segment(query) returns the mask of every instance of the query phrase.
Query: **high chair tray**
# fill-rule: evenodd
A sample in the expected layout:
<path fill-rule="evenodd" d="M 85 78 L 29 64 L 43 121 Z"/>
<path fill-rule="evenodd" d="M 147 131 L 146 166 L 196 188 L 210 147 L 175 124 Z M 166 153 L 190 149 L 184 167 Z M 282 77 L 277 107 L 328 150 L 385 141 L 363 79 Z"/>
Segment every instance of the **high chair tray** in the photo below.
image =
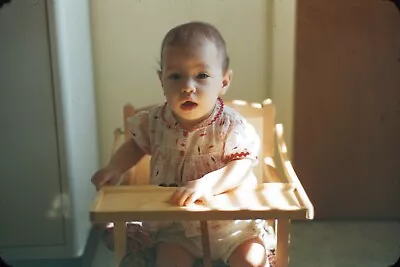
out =
<path fill-rule="evenodd" d="M 197 220 L 201 221 L 212 220 L 253 219 L 273 219 L 277 218 L 300 219 L 305 219 L 307 214 L 307 208 L 301 204 L 301 200 L 297 193 L 296 187 L 289 183 L 264 183 L 252 188 L 243 188 L 228 192 L 214 197 L 211 203 L 198 203 L 183 207 L 172 205 L 168 201 L 176 188 L 151 185 L 119 186 L 107 186 L 102 188 L 98 193 L 92 207 L 90 214 L 92 222 L 124 222 L 138 220 L 169 220 L 172 218 L 175 220 Z"/>

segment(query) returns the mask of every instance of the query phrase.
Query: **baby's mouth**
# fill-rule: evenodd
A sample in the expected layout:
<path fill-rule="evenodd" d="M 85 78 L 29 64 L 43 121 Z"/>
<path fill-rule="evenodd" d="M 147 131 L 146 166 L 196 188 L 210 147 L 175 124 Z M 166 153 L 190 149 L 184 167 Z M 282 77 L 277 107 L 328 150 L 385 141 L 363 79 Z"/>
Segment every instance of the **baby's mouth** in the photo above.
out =
<path fill-rule="evenodd" d="M 190 110 L 196 108 L 198 104 L 192 101 L 185 101 L 185 102 L 181 104 L 181 108 L 184 110 Z"/>

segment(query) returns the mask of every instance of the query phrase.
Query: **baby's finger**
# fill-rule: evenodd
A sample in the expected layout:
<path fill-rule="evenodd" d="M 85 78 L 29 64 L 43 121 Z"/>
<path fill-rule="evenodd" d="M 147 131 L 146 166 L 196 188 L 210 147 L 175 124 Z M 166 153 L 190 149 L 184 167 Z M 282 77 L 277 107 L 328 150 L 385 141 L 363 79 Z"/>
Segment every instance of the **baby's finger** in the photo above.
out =
<path fill-rule="evenodd" d="M 103 185 L 104 184 L 96 184 L 96 190 L 99 191 Z"/>
<path fill-rule="evenodd" d="M 170 199 L 170 202 L 173 204 L 178 205 L 180 200 L 183 193 L 183 192 L 182 188 L 178 188 L 173 194 Z"/>
<path fill-rule="evenodd" d="M 189 195 L 186 199 L 183 204 L 185 206 L 187 206 L 194 203 L 195 202 L 200 199 L 199 193 L 198 195 L 196 192 L 193 192 L 193 193 Z"/>
<path fill-rule="evenodd" d="M 169 200 L 170 203 L 172 204 L 176 204 L 176 201 L 178 192 L 176 190 L 171 196 Z"/>
<path fill-rule="evenodd" d="M 178 205 L 180 206 L 184 206 L 186 202 L 190 197 L 192 195 L 192 191 L 187 190 L 183 190 L 179 200 L 178 201 Z"/>
<path fill-rule="evenodd" d="M 201 204 L 207 206 L 211 205 L 212 201 L 212 197 L 210 196 L 203 196 L 199 199 L 198 199 Z"/>
<path fill-rule="evenodd" d="M 106 181 L 102 180 L 104 181 L 97 181 L 95 184 L 96 189 L 98 192 L 101 188 L 102 187 L 106 184 Z"/>

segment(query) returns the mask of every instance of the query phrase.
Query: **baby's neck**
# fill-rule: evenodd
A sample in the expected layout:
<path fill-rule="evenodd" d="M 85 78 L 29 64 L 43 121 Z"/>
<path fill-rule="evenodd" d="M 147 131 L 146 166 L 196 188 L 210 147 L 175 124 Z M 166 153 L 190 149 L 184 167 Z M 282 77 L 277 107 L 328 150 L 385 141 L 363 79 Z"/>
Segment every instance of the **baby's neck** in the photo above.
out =
<path fill-rule="evenodd" d="M 210 117 L 214 110 L 213 108 L 207 115 L 201 118 L 194 120 L 187 120 L 180 118 L 174 114 L 173 114 L 175 118 L 179 124 L 180 127 L 186 130 L 189 130 L 195 128 L 195 126 L 199 124 Z"/>
<path fill-rule="evenodd" d="M 214 105 L 213 109 L 206 115 L 201 118 L 194 120 L 186 120 L 182 118 L 179 117 L 172 112 L 173 115 L 176 120 L 179 124 L 180 127 L 186 130 L 190 130 L 194 128 L 201 123 L 209 118 L 214 112 L 217 106 L 217 101 Z"/>

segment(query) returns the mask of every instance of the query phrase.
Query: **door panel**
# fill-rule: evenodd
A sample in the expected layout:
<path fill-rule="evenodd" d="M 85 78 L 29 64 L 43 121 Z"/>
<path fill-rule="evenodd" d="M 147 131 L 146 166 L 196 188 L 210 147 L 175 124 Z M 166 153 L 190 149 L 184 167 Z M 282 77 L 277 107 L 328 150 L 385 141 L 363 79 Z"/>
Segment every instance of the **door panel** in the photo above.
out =
<path fill-rule="evenodd" d="M 0 113 L 1 118 L 0 145 L 0 178 L 0 248 L 19 246 L 42 246 L 60 244 L 64 242 L 62 217 L 52 214 L 52 200 L 61 194 L 60 177 L 55 116 L 49 46 L 46 17 L 45 1 L 24 1 L 20 0 L 4 6 L 0 11 Z"/>
<path fill-rule="evenodd" d="M 334 1 L 326 0 L 300 0 L 298 4 L 295 115 L 294 146 L 294 164 L 299 176 L 316 208 L 316 218 L 400 218 L 400 26 L 400 15 L 394 5 L 388 1 L 358 0 L 351 1 L 345 0 Z"/>

